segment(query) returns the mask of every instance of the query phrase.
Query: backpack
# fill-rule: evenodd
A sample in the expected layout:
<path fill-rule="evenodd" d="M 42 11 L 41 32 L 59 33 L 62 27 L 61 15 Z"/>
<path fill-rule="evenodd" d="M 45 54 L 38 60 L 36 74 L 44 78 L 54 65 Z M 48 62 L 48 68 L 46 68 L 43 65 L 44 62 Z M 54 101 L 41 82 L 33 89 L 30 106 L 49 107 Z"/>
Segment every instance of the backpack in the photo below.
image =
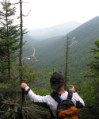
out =
<path fill-rule="evenodd" d="M 55 92 L 52 93 L 51 96 L 54 100 L 58 102 L 57 111 L 56 109 L 56 113 L 57 117 L 56 115 L 55 119 L 79 119 L 78 110 L 76 107 L 75 105 L 74 107 L 74 103 L 70 100 L 72 99 L 72 95 L 73 93 L 69 91 L 68 92 L 68 96 L 66 100 L 62 100 L 59 94 Z"/>

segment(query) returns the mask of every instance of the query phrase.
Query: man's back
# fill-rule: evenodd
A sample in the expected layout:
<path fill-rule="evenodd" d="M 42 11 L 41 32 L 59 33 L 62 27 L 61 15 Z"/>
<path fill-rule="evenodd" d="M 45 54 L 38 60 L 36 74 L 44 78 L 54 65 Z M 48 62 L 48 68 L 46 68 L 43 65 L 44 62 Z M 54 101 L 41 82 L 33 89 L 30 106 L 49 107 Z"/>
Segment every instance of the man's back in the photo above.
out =
<path fill-rule="evenodd" d="M 58 107 L 58 102 L 53 99 L 50 94 L 48 95 L 43 96 L 35 94 L 26 83 L 22 83 L 21 86 L 21 88 L 23 88 L 30 98 L 32 102 L 37 103 L 43 103 L 47 104 L 50 108 L 50 109 L 56 116 L 57 105 Z M 50 80 L 51 88 L 59 94 L 62 100 L 66 100 L 68 95 L 68 93 L 69 92 L 65 91 L 65 84 L 66 86 L 64 78 L 62 74 L 57 72 L 54 72 L 51 77 Z M 77 92 L 74 92 L 75 91 L 75 87 L 73 86 L 72 85 L 70 89 L 73 93 L 72 97 L 71 101 L 72 99 L 73 104 L 77 107 L 78 104 L 78 107 L 83 106 L 85 105 L 83 99 L 79 96 Z"/>

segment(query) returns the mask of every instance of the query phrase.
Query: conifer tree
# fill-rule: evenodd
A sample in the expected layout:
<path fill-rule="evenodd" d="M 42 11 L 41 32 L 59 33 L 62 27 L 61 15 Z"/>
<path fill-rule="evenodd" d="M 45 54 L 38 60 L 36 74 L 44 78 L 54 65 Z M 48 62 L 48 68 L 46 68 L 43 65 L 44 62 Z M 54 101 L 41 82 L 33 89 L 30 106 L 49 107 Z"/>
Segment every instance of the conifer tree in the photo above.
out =
<path fill-rule="evenodd" d="M 11 78 L 11 70 L 12 62 L 13 62 L 15 57 L 15 53 L 19 48 L 19 37 L 20 35 L 19 30 L 20 32 L 19 27 L 19 25 L 15 25 L 14 20 L 14 16 L 16 12 L 16 8 L 12 6 L 9 0 L 4 0 L 1 2 L 2 8 L 2 10 L 0 12 L 0 40 L 4 42 L 3 43 L 4 45 L 2 46 L 6 48 L 3 48 L 7 50 L 6 51 L 4 55 L 1 55 L 1 58 L 2 56 L 5 60 L 6 68 L 2 69 L 3 70 L 7 69 L 5 70 L 7 70 L 7 76 L 8 78 L 6 79 L 10 80 Z"/>
<path fill-rule="evenodd" d="M 99 93 L 98 95 L 99 89 L 99 40 L 98 40 L 96 41 L 95 42 L 96 48 L 92 49 L 91 52 L 94 56 L 93 60 L 91 62 L 88 66 L 90 67 L 90 72 L 88 76 L 89 78 L 90 76 L 93 80 L 92 85 L 90 85 L 93 89 L 93 91 L 89 93 L 92 93 L 93 98 L 91 100 L 92 103 L 93 101 L 92 106 L 93 104 L 92 109 L 94 113 L 95 117 L 95 118 L 99 118 Z"/>
<path fill-rule="evenodd" d="M 99 40 L 98 40 L 96 41 L 95 42 L 96 48 L 92 49 L 91 53 L 93 53 L 94 57 L 93 61 L 91 61 L 91 63 L 89 65 L 91 70 L 90 77 L 91 77 L 95 80 L 94 83 L 95 81 L 94 85 L 95 83 L 94 87 L 95 99 L 96 102 L 98 102 L 99 98 L 98 92 L 99 90 Z"/>
<path fill-rule="evenodd" d="M 99 40 L 98 40 L 95 42 L 96 48 L 92 49 L 91 52 L 91 54 L 92 52 L 94 56 L 94 60 L 90 62 L 92 63 L 89 64 L 91 71 L 90 77 L 94 77 L 95 79 L 99 79 Z"/>

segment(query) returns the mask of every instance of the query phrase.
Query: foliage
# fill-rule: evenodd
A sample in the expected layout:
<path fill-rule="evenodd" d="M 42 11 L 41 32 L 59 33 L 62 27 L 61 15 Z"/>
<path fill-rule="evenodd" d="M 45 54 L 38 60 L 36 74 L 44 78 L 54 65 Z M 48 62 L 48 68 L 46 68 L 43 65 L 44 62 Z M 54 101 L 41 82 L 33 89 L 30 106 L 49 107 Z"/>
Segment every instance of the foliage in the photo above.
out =
<path fill-rule="evenodd" d="M 21 93 L 19 85 L 19 79 L 14 79 L 14 81 L 10 80 L 9 83 L 1 83 L 0 86 L 0 118 L 4 119 L 8 118 L 6 119 L 18 119 L 18 116 L 20 112 L 21 100 Z M 49 114 L 46 110 L 34 105 L 33 103 L 32 106 L 30 101 L 26 96 L 26 100 L 24 101 L 23 108 L 23 115 L 24 119 L 41 119 L 39 118 L 43 119 L 45 114 L 47 116 Z M 25 69 L 24 75 L 26 80 L 24 81 L 28 82 L 29 86 L 31 86 L 31 88 L 34 83 L 35 86 L 35 80 L 41 77 L 42 76 L 38 73 L 29 69 L 28 67 L 26 71 Z M 35 88 L 34 91 L 39 94 L 42 92 L 42 95 L 46 93 L 46 90 L 44 89 L 39 89 L 39 90 Z M 13 72 L 14 74 L 14 71 Z"/>
<path fill-rule="evenodd" d="M 0 50 L 2 51 L 0 55 L 1 59 L 0 57 L 0 64 L 2 71 L 1 71 L 1 76 L 2 78 L 4 74 L 5 73 L 2 73 L 3 72 L 5 72 L 6 70 L 7 76 L 6 81 L 8 77 L 8 80 L 12 79 L 11 78 L 11 73 L 12 63 L 16 60 L 16 56 L 17 56 L 16 52 L 19 48 L 19 37 L 20 35 L 19 30 L 20 32 L 19 27 L 19 25 L 15 25 L 14 21 L 14 17 L 16 10 L 16 9 L 14 6 L 13 8 L 9 0 L 4 0 L 1 2 L 2 8 L 2 10 L 0 12 L 0 47 L 1 45 Z"/>
<path fill-rule="evenodd" d="M 7 89 L 12 85 L 8 83 L 4 84 L 6 83 L 0 83 L 0 89 Z"/>
<path fill-rule="evenodd" d="M 99 78 L 99 40 L 98 40 L 95 42 L 96 48 L 92 49 L 91 52 L 94 56 L 94 60 L 90 62 L 92 63 L 89 64 L 89 66 L 91 70 L 91 72 L 90 77 L 94 77 L 95 79 Z"/>
<path fill-rule="evenodd" d="M 84 86 L 83 90 L 85 91 L 83 94 L 85 98 L 86 104 L 86 106 L 82 111 L 83 116 L 85 113 L 86 115 L 82 117 L 84 118 L 82 119 L 92 118 L 90 119 L 95 119 L 99 118 L 99 93 L 98 95 L 99 87 L 99 40 L 98 40 L 96 41 L 95 42 L 96 48 L 92 49 L 91 52 L 92 53 L 94 57 L 93 59 L 88 65 L 90 69 L 90 72 L 86 72 L 89 74 L 87 76 L 89 80 L 87 81 L 85 81 L 84 85 L 82 86 Z"/>
<path fill-rule="evenodd" d="M 16 119 L 20 118 L 18 116 L 20 112 L 21 101 L 19 95 L 21 92 L 8 90 L 10 91 L 6 90 L 1 94 L 0 95 L 0 118 L 3 119 Z M 43 119 L 46 115 L 46 118 L 49 114 L 48 111 L 39 107 L 34 105 L 35 104 L 30 105 L 32 104 L 28 103 L 29 102 L 28 99 L 26 99 L 27 101 L 26 100 L 23 106 L 23 118 L 26 119 Z"/>

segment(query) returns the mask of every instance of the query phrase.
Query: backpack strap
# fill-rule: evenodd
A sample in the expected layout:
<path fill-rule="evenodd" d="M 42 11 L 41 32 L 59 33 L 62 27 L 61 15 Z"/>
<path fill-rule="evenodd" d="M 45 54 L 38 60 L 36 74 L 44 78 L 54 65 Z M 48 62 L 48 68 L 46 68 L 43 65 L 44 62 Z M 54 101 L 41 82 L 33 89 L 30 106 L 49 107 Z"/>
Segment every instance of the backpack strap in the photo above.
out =
<path fill-rule="evenodd" d="M 71 100 L 73 95 L 73 94 L 74 93 L 69 90 L 67 90 L 68 94 L 67 99 Z"/>
<path fill-rule="evenodd" d="M 61 96 L 60 98 L 61 95 L 54 91 L 51 93 L 51 97 L 56 101 L 59 103 L 62 101 Z M 71 91 L 67 90 L 68 94 L 67 99 L 69 100 L 73 99 L 72 98 L 73 93 Z"/>
<path fill-rule="evenodd" d="M 61 103 L 62 99 L 60 97 L 61 95 L 54 91 L 50 94 L 53 99 L 57 102 L 59 103 L 57 104 Z M 54 114 L 50 108 L 49 109 L 51 115 L 51 119 L 57 119 L 57 115 Z"/>
<path fill-rule="evenodd" d="M 61 95 L 54 91 L 51 93 L 51 97 L 57 102 L 59 103 L 63 100 L 60 98 Z"/>

